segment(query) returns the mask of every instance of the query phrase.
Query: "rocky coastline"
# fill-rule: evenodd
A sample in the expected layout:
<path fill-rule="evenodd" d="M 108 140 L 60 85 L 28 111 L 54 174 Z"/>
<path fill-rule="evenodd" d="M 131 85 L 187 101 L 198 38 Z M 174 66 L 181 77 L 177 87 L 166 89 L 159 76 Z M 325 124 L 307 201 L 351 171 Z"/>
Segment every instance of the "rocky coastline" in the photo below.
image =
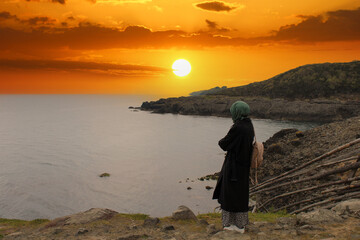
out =
<path fill-rule="evenodd" d="M 41 240 L 46 239 L 57 239 L 120 240 L 134 240 L 138 239 L 159 240 L 219 240 L 223 239 L 234 240 L 297 239 L 360 239 L 360 200 L 353 200 L 339 204 L 331 210 L 320 209 L 307 213 L 295 215 L 289 215 L 284 213 L 270 214 L 249 214 L 250 222 L 243 234 L 232 231 L 222 230 L 220 213 L 201 214 L 197 216 L 186 206 L 181 206 L 173 212 L 171 216 L 159 219 L 142 214 L 124 214 L 108 209 L 95 208 L 82 212 L 52 220 L 43 220 L 25 221 L 0 219 L 0 239 L 6 240 L 25 239 Z"/>
<path fill-rule="evenodd" d="M 273 99 L 261 97 L 239 97 L 219 95 L 205 95 L 203 96 L 196 96 L 160 99 L 156 101 L 143 102 L 141 106 L 141 110 L 146 111 L 150 111 L 153 113 L 167 113 L 187 115 L 215 116 L 226 117 L 230 117 L 229 107 L 236 101 L 241 100 L 246 102 L 250 105 L 251 111 L 251 117 L 256 118 L 280 120 L 319 122 L 332 122 L 346 119 L 360 115 L 360 102 L 347 99 L 304 99 L 290 100 L 278 98 Z"/>

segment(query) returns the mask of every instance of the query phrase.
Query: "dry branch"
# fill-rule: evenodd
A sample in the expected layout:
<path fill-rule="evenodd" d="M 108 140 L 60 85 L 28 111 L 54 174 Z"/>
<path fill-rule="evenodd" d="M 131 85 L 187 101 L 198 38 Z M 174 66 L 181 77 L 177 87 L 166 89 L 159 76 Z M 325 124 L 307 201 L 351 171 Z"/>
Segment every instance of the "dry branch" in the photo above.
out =
<path fill-rule="evenodd" d="M 333 154 L 349 147 L 355 144 L 360 143 L 360 138 L 359 138 L 355 140 L 336 148 L 312 160 L 308 162 L 303 164 L 300 166 L 289 171 L 279 175 L 262 183 L 257 185 L 250 190 L 253 190 L 258 189 L 268 185 L 275 182 L 281 181 L 282 178 L 292 173 L 302 169 L 308 166 L 325 158 L 332 155 Z"/>
<path fill-rule="evenodd" d="M 351 178 L 344 180 L 337 181 L 331 182 L 324 184 L 312 187 L 301 189 L 294 191 L 278 195 L 270 199 L 269 199 L 260 206 L 259 205 L 258 209 L 262 209 L 264 207 L 272 201 L 276 199 L 288 196 L 299 193 L 312 190 L 318 189 L 324 187 L 341 184 L 355 181 L 360 180 L 360 177 L 354 177 L 356 178 Z M 331 190 L 333 191 L 328 191 L 330 192 L 335 191 L 337 190 Z M 321 192 L 323 193 L 327 193 L 326 190 L 325 192 Z M 339 188 L 339 190 L 343 190 L 341 189 Z"/>
<path fill-rule="evenodd" d="M 328 203 L 335 201 L 347 199 L 348 197 L 359 196 L 360 196 L 360 192 L 354 192 L 356 193 L 352 193 L 332 198 L 319 202 L 312 204 L 309 205 L 300 209 L 294 211 L 289 214 L 296 214 L 306 210 L 310 208 Z"/>
<path fill-rule="evenodd" d="M 346 190 L 350 189 L 359 188 L 360 186 L 360 184 L 357 184 L 353 185 L 349 185 L 338 188 L 330 189 L 326 190 L 321 192 L 321 194 L 325 194 L 330 192 L 334 192 L 342 190 Z"/>
<path fill-rule="evenodd" d="M 305 175 L 307 173 L 315 170 L 321 168 L 326 167 L 340 163 L 349 161 L 354 160 L 355 160 L 359 157 L 355 156 L 354 156 L 349 158 L 348 158 L 331 162 L 316 166 L 317 167 L 312 168 L 302 172 L 297 173 L 293 175 L 287 176 L 278 181 L 274 182 L 274 183 L 288 179 L 296 177 L 301 175 Z M 354 176 L 350 176 L 350 177 L 354 177 L 355 175 Z"/>
<path fill-rule="evenodd" d="M 277 185 L 267 188 L 262 189 L 257 191 L 252 192 L 250 195 L 254 195 L 254 194 L 266 191 L 268 191 L 272 190 L 276 188 L 283 187 L 288 185 L 292 185 L 308 181 L 319 179 L 330 175 L 344 172 L 348 171 L 352 169 L 356 169 L 360 167 L 360 162 L 355 162 L 357 163 L 350 164 L 346 166 L 328 171 L 323 173 L 318 174 L 314 176 L 298 180 L 294 181 L 289 181 L 289 182 Z"/>

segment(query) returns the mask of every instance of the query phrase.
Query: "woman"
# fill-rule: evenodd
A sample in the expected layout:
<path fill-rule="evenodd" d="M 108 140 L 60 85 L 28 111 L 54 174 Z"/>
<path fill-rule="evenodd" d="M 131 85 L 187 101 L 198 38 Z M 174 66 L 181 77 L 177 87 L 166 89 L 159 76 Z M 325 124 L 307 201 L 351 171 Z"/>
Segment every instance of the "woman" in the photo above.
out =
<path fill-rule="evenodd" d="M 254 129 L 251 120 L 247 117 L 250 113 L 250 109 L 249 105 L 242 101 L 237 101 L 231 106 L 230 110 L 234 124 L 233 125 L 226 136 L 219 141 L 219 145 L 223 150 L 227 152 L 212 199 L 218 199 L 218 201 L 221 205 L 222 213 L 222 221 L 224 230 L 233 230 L 244 233 L 245 227 L 248 223 L 249 182 L 249 176 L 251 160 L 253 137 L 254 139 Z"/>

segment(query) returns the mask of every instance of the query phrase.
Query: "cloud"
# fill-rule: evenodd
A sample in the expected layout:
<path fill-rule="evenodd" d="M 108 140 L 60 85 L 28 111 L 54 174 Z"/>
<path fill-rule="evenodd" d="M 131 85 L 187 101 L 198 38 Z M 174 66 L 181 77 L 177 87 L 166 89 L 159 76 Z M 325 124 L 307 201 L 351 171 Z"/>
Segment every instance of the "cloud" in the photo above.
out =
<path fill-rule="evenodd" d="M 74 61 L 52 60 L 45 60 L 5 59 L 0 59 L 0 69 L 5 70 L 50 70 L 73 71 L 86 71 L 118 76 L 121 75 L 132 76 L 136 76 L 140 74 L 153 75 L 164 73 L 170 71 L 170 69 L 152 66 L 136 65 L 115 64 L 111 63 L 103 63 L 80 61 Z"/>
<path fill-rule="evenodd" d="M 50 2 L 63 4 L 63 5 L 67 2 L 64 0 L 47 0 Z M 31 2 L 38 2 L 41 0 L 26 0 L 24 1 Z"/>
<path fill-rule="evenodd" d="M 148 3 L 153 1 L 151 0 L 88 0 L 88 1 L 99 4 L 105 4 L 118 5 L 130 3 L 138 3 L 143 4 Z"/>
<path fill-rule="evenodd" d="M 237 7 L 229 5 L 229 4 L 219 1 L 211 1 L 209 2 L 204 2 L 196 4 L 195 6 L 201 9 L 209 11 L 224 12 L 224 11 L 228 12 L 233 10 L 237 8 Z"/>
<path fill-rule="evenodd" d="M 33 17 L 25 20 L 21 20 L 21 22 L 30 24 L 31 25 L 54 25 L 52 24 L 56 23 L 56 19 L 54 19 L 47 17 Z"/>
<path fill-rule="evenodd" d="M 33 17 L 26 19 L 21 19 L 16 16 L 18 15 L 12 15 L 11 13 L 4 11 L 2 12 L 0 12 L 0 21 L 2 21 L 12 19 L 18 22 L 23 23 L 24 23 L 35 26 L 38 25 L 52 25 L 57 22 L 57 20 L 49 17 L 43 16 L 39 16 Z"/>
<path fill-rule="evenodd" d="M 277 31 L 273 31 L 273 40 L 290 40 L 306 42 L 338 41 L 360 40 L 360 8 L 353 10 L 341 10 L 328 12 L 322 15 L 310 16 L 299 15 L 298 17 L 302 19 L 301 23 L 283 26 Z"/>
<path fill-rule="evenodd" d="M 0 21 L 2 21 L 11 19 L 18 20 L 18 17 L 15 15 L 13 15 L 6 11 L 2 11 L 1 13 L 0 11 Z"/>
<path fill-rule="evenodd" d="M 20 23 L 27 22 L 22 29 L 13 29 L 9 27 L 0 27 L 0 51 L 7 54 L 16 53 L 37 55 L 37 52 L 56 51 L 60 51 L 66 49 L 70 51 L 85 50 L 94 50 L 118 48 L 119 49 L 154 49 L 183 48 L 194 49 L 210 47 L 227 46 L 243 46 L 265 44 L 298 44 L 302 42 L 351 41 L 360 41 L 360 8 L 353 10 L 341 10 L 329 12 L 323 15 L 313 16 L 301 16 L 301 20 L 299 24 L 286 25 L 266 36 L 252 38 L 234 37 L 233 30 L 221 27 L 218 23 L 207 19 L 205 20 L 208 30 L 195 32 L 186 32 L 178 30 L 157 31 L 153 31 L 143 26 L 129 26 L 125 29 L 113 28 L 87 22 L 82 22 L 77 26 L 62 24 L 59 20 L 59 25 L 50 25 L 55 22 L 49 18 L 45 18 L 19 20 Z M 8 12 L 2 12 L 0 15 L 1 19 L 18 18 Z M 222 35 L 223 32 L 230 32 L 229 36 Z M 31 22 L 40 26 L 34 25 L 27 26 Z"/>
<path fill-rule="evenodd" d="M 219 25 L 215 22 L 211 21 L 207 19 L 205 21 L 207 25 L 210 30 L 210 31 L 217 32 L 223 32 L 221 33 L 232 31 L 228 28 L 219 27 Z"/>

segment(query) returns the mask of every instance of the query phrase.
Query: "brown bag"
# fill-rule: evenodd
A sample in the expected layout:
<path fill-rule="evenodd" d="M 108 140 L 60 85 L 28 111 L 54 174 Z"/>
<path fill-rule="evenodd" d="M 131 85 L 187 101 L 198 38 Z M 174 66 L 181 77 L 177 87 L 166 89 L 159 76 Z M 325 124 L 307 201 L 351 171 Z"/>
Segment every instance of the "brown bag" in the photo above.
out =
<path fill-rule="evenodd" d="M 255 169 L 255 180 L 253 180 L 250 176 L 250 179 L 253 185 L 257 185 L 258 184 L 257 173 L 257 168 L 262 164 L 263 160 L 264 147 L 262 143 L 256 141 L 256 137 L 255 135 L 255 140 L 253 144 L 253 148 L 251 160 L 251 168 Z"/>
<path fill-rule="evenodd" d="M 263 157 L 264 147 L 262 143 L 256 141 L 256 136 L 255 138 L 255 142 L 253 144 L 253 148 L 251 162 L 251 168 L 257 168 L 261 165 L 263 161 Z"/>

